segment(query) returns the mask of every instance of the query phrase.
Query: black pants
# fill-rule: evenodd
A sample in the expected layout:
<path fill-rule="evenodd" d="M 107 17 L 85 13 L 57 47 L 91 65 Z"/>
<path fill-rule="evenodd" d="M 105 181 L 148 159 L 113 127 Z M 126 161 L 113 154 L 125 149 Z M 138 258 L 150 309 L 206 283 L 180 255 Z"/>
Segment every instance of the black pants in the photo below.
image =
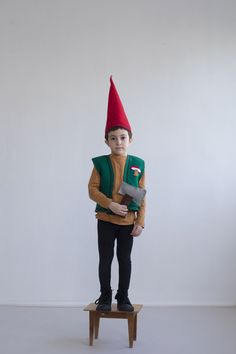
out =
<path fill-rule="evenodd" d="M 111 288 L 111 266 L 114 255 L 114 250 L 115 240 L 117 241 L 117 245 L 116 252 L 118 261 L 119 269 L 119 279 L 118 290 L 124 292 L 128 292 L 130 282 L 131 272 L 131 254 L 133 243 L 133 238 L 130 234 L 133 228 L 133 225 L 116 225 L 111 223 L 98 220 L 98 239 L 99 261 L 99 277 L 101 292 L 108 292 Z"/>

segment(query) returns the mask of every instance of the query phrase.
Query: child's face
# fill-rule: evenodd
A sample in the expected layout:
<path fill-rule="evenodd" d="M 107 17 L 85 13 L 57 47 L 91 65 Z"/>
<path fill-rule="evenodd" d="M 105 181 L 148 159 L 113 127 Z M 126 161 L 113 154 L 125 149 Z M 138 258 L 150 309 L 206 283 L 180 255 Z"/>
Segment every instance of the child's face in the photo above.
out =
<path fill-rule="evenodd" d="M 127 155 L 127 150 L 129 145 L 132 140 L 129 137 L 129 136 L 128 132 L 124 129 L 116 129 L 118 130 L 110 131 L 108 134 L 108 140 L 106 140 L 106 144 L 110 147 L 112 153 L 116 155 L 120 155 L 125 156 Z"/>

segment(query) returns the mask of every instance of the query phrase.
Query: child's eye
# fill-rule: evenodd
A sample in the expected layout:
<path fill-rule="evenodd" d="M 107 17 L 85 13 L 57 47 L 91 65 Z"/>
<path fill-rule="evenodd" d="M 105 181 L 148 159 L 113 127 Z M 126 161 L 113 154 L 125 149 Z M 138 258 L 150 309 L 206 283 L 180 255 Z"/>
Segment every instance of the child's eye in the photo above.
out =
<path fill-rule="evenodd" d="M 121 140 L 126 140 L 126 137 L 121 137 Z"/>

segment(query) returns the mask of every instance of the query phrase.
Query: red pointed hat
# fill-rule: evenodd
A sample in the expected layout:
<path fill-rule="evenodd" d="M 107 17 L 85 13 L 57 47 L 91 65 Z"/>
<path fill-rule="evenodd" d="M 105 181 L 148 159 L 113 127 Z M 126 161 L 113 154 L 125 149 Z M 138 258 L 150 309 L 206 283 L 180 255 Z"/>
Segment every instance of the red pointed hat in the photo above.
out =
<path fill-rule="evenodd" d="M 106 123 L 105 132 L 106 133 L 112 128 L 116 126 L 122 127 L 130 131 L 131 131 L 131 127 L 123 107 L 122 103 L 111 76 L 110 77 L 110 87 L 108 99 L 107 121 Z"/>

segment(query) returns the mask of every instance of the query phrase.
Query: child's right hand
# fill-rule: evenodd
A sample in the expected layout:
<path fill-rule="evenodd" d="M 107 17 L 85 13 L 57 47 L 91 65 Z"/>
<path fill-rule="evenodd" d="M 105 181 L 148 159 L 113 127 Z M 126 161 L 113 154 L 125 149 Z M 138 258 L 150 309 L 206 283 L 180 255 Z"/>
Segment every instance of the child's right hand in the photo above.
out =
<path fill-rule="evenodd" d="M 121 216 L 126 216 L 128 211 L 128 209 L 126 205 L 123 205 L 115 202 L 111 202 L 109 206 L 109 209 L 114 213 Z"/>

